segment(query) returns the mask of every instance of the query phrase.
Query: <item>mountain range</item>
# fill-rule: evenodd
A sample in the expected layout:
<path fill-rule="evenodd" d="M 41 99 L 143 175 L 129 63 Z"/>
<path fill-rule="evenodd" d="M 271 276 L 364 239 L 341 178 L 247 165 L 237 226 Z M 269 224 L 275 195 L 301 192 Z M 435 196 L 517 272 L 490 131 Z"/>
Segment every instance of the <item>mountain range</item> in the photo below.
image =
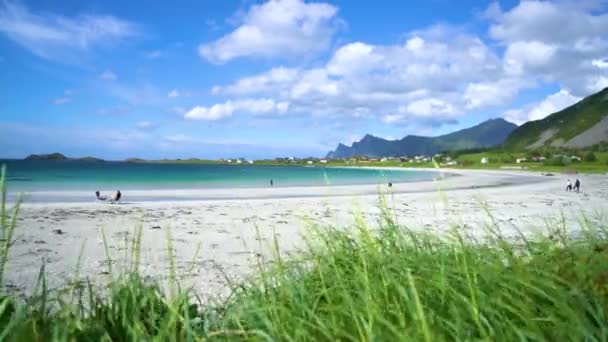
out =
<path fill-rule="evenodd" d="M 350 158 L 356 156 L 365 156 L 372 157 L 395 156 L 431 155 L 443 151 L 490 147 L 502 144 L 512 131 L 518 126 L 501 118 L 488 120 L 475 126 L 448 134 L 435 137 L 429 137 L 409 135 L 399 140 L 388 140 L 367 134 L 362 140 L 353 143 L 350 147 L 343 144 L 339 144 L 335 151 L 332 151 L 327 154 L 327 158 Z"/>
<path fill-rule="evenodd" d="M 527 122 L 520 127 L 503 119 L 491 119 L 473 127 L 437 137 L 428 137 L 409 135 L 399 140 L 388 140 L 367 134 L 362 140 L 353 143 L 350 147 L 340 143 L 337 148 L 327 154 L 327 158 L 348 158 L 356 156 L 378 157 L 385 156 L 395 156 L 430 155 L 443 151 L 493 147 L 501 145 L 510 150 L 521 150 L 545 147 L 585 148 L 604 142 L 608 142 L 608 88 L 587 97 L 575 104 L 540 120 Z"/>

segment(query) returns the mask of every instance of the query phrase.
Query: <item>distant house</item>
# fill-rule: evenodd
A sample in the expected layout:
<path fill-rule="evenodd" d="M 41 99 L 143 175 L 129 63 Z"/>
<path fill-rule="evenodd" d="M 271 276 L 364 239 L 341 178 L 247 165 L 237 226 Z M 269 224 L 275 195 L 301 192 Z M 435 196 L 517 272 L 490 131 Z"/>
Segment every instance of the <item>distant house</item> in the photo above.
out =
<path fill-rule="evenodd" d="M 487 157 L 483 157 L 481 160 L 481 164 L 488 164 L 489 162 L 488 158 Z"/>
<path fill-rule="evenodd" d="M 232 163 L 232 160 L 231 159 L 227 159 L 226 162 L 228 163 Z"/>
<path fill-rule="evenodd" d="M 453 166 L 458 165 L 458 162 L 454 160 L 450 160 L 452 161 L 449 161 L 445 163 L 444 163 L 440 165 L 449 166 Z"/>
<path fill-rule="evenodd" d="M 237 159 L 236 162 L 238 164 L 242 164 L 243 160 L 242 162 L 242 159 Z"/>
<path fill-rule="evenodd" d="M 543 156 L 533 156 L 531 157 L 532 161 L 537 162 L 541 162 L 546 160 L 547 159 Z"/>
<path fill-rule="evenodd" d="M 320 159 L 320 163 L 323 164 L 327 164 L 328 160 L 326 159 Z"/>
<path fill-rule="evenodd" d="M 417 163 L 426 162 L 430 162 L 431 160 L 431 158 L 427 156 L 423 155 L 417 155 L 419 156 L 415 156 L 414 159 Z"/>
<path fill-rule="evenodd" d="M 386 162 L 388 159 L 385 157 L 384 157 L 380 159 L 380 162 Z"/>
<path fill-rule="evenodd" d="M 519 163 L 517 164 L 524 162 L 528 161 L 527 160 L 526 158 L 518 158 L 516 159 L 516 163 Z"/>
<path fill-rule="evenodd" d="M 251 160 L 246 161 L 250 164 L 254 164 L 254 162 L 255 161 Z"/>
<path fill-rule="evenodd" d="M 581 158 L 578 156 L 572 156 L 569 158 L 573 161 L 581 161 Z"/>
<path fill-rule="evenodd" d="M 312 160 L 308 160 L 307 163 L 309 165 L 313 164 L 314 162 Z"/>

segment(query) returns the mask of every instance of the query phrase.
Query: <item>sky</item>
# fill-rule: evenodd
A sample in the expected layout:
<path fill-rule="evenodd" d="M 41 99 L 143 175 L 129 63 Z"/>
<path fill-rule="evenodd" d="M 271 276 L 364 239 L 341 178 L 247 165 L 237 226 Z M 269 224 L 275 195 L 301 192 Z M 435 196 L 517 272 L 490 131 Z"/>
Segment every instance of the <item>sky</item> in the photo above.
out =
<path fill-rule="evenodd" d="M 395 140 L 409 134 L 435 136 L 471 126 L 499 116 L 517 124 L 542 118 L 608 86 L 608 0 L 511 1 L 447 0 L 310 1 L 296 0 L 257 1 L 221 0 L 198 1 L 22 0 L 0 0 L 0 158 L 21 158 L 33 153 L 61 152 L 71 157 L 94 156 L 116 160 L 127 158 L 270 158 L 280 156 L 323 156 L 340 142 L 349 144 L 368 134 Z"/>

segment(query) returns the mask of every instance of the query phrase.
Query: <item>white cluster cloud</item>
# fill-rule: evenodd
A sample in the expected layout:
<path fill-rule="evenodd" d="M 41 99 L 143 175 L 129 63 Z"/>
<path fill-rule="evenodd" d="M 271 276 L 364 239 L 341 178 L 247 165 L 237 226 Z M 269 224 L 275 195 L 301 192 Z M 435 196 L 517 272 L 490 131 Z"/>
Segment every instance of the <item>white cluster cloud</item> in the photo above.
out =
<path fill-rule="evenodd" d="M 194 120 L 215 121 L 230 117 L 236 112 L 241 112 L 250 113 L 256 115 L 261 115 L 284 114 L 289 108 L 289 102 L 276 102 L 271 99 L 241 99 L 243 100 L 230 101 L 230 100 L 223 103 L 215 104 L 210 107 L 198 106 L 191 109 L 184 114 L 184 118 L 190 120 Z"/>
<path fill-rule="evenodd" d="M 406 105 L 399 106 L 396 114 L 390 114 L 384 115 L 381 119 L 382 122 L 389 124 L 402 124 L 414 120 L 422 124 L 432 126 L 439 125 L 450 122 L 455 122 L 457 117 L 463 113 L 449 102 L 436 98 L 422 98 L 424 99 L 415 100 Z"/>
<path fill-rule="evenodd" d="M 460 116 L 476 111 L 488 111 L 507 106 L 522 90 L 546 84 L 556 84 L 561 90 L 538 103 L 506 112 L 504 116 L 519 123 L 529 119 L 537 119 L 558 110 L 591 93 L 608 86 L 608 17 L 605 0 L 596 2 L 567 0 L 557 1 L 527 0 L 522 2 L 505 12 L 498 3 L 492 4 L 484 14 L 489 24 L 489 39 L 485 41 L 459 28 L 445 25 L 436 25 L 426 29 L 409 32 L 402 43 L 391 45 L 370 44 L 362 41 L 347 43 L 337 48 L 324 63 L 311 68 L 278 66 L 261 73 L 244 77 L 231 84 L 214 86 L 211 94 L 238 97 L 263 96 L 278 102 L 290 103 L 289 111 L 328 117 L 375 117 L 388 124 L 418 124 L 424 126 L 433 126 L 457 121 Z M 223 62 L 238 56 L 283 55 L 286 45 L 277 46 L 267 45 L 263 54 L 256 50 L 259 46 L 254 43 L 241 53 L 230 49 L 220 49 L 220 42 L 236 42 L 237 31 L 249 26 L 274 27 L 272 38 L 285 30 L 269 19 L 269 26 L 263 26 L 264 16 L 257 15 L 277 6 L 310 6 L 299 1 L 273 1 L 253 7 L 245 17 L 243 26 L 214 44 L 201 46 L 201 51 L 208 59 Z M 283 23 L 295 20 L 288 10 Z M 303 42 L 302 46 L 306 46 L 306 39 L 296 35 L 289 36 Z M 326 20 L 315 29 L 325 25 L 327 31 L 331 26 Z M 326 18 L 331 18 L 336 14 L 334 9 Z M 257 18 L 253 26 L 252 16 Z"/>
<path fill-rule="evenodd" d="M 524 80 L 516 78 L 506 77 L 496 81 L 469 83 L 464 90 L 463 96 L 465 103 L 466 110 L 473 110 L 481 108 L 486 108 L 494 106 L 499 106 L 509 102 L 517 93 L 521 89 L 526 86 L 526 82 Z"/>
<path fill-rule="evenodd" d="M 576 1 L 572 0 L 554 1 L 532 1 L 522 1 L 508 12 L 503 12 L 498 5 L 494 5 L 491 17 L 490 36 L 506 47 L 504 65 L 506 72 L 523 77 L 532 77 L 556 83 L 576 96 L 584 96 L 608 86 L 608 70 L 601 67 L 608 56 L 608 14 L 601 12 L 606 9 L 607 1 Z"/>
<path fill-rule="evenodd" d="M 418 129 L 455 122 L 462 116 L 472 112 L 503 113 L 504 117 L 517 123 L 538 119 L 573 103 L 584 96 L 608 86 L 608 1 L 596 0 L 521 1 L 512 8 L 503 9 L 497 1 L 484 12 L 484 19 L 488 25 L 488 35 L 470 33 L 460 27 L 437 25 L 404 33 L 402 40 L 391 44 L 374 44 L 363 41 L 340 43 L 331 40 L 340 25 L 337 7 L 328 3 L 299 0 L 271 0 L 252 5 L 237 18 L 237 27 L 214 41 L 200 44 L 198 53 L 212 63 L 225 63 L 238 58 L 275 58 L 289 64 L 277 65 L 257 74 L 245 76 L 229 84 L 219 84 L 210 89 L 217 101 L 209 105 L 186 108 L 175 106 L 170 111 L 190 120 L 216 121 L 231 117 L 236 113 L 277 116 L 290 112 L 308 114 L 322 118 L 372 118 L 391 125 L 419 125 Z M 33 12 L 18 2 L 0 1 L 0 32 L 38 56 L 58 60 L 66 55 L 61 51 L 85 51 L 138 35 L 139 31 L 135 24 L 111 16 L 87 15 L 72 17 Z M 132 105 L 149 102 L 178 104 L 182 97 L 194 96 L 183 89 L 144 89 L 136 94 L 121 86 L 115 73 L 109 69 L 97 76 L 119 96 Z M 524 90 L 547 85 L 557 86 L 559 90 L 540 101 L 505 111 L 505 107 Z M 166 54 L 161 49 L 144 53 L 147 58 L 159 58 Z M 52 102 L 58 105 L 70 101 L 68 94 Z M 317 56 L 314 60 L 305 58 L 300 64 L 293 57 Z"/>
<path fill-rule="evenodd" d="M 307 3 L 302 0 L 271 0 L 263 4 L 253 5 L 241 20 L 241 24 L 233 31 L 213 42 L 199 45 L 199 51 L 200 55 L 212 62 L 221 63 L 240 57 L 251 57 L 300 56 L 324 49 L 328 47 L 335 29 L 334 20 L 338 10 L 335 6 L 324 3 Z"/>
<path fill-rule="evenodd" d="M 176 89 L 172 89 L 167 95 L 167 97 L 171 98 L 186 97 L 192 96 L 192 93 L 189 91 L 180 90 Z"/>
<path fill-rule="evenodd" d="M 243 78 L 237 81 L 235 84 L 224 87 L 220 86 L 216 86 L 212 88 L 212 94 L 225 94 L 238 95 L 267 92 L 271 92 L 276 89 L 293 83 L 298 76 L 299 70 L 295 68 L 276 67 L 258 75 Z"/>
<path fill-rule="evenodd" d="M 505 112 L 504 115 L 505 119 L 519 125 L 529 121 L 542 119 L 547 116 L 574 104 L 582 99 L 581 97 L 574 96 L 565 90 L 561 90 L 548 96 L 543 100 L 537 103 L 529 104 L 519 109 L 512 109 Z"/>
<path fill-rule="evenodd" d="M 481 87 L 494 87 L 502 96 L 484 100 L 469 101 L 471 107 L 481 107 L 489 103 L 495 105 L 508 101 L 523 84 L 519 82 L 502 81 L 502 65 L 499 57 L 480 39 L 446 26 L 434 26 L 427 30 L 412 32 L 401 45 L 373 45 L 362 42 L 356 42 L 343 45 L 334 52 L 325 65 L 313 68 L 298 68 L 276 67 L 257 75 L 246 77 L 226 86 L 217 86 L 212 89 L 212 94 L 248 96 L 259 94 L 281 101 L 290 103 L 290 111 L 334 116 L 341 115 L 364 117 L 371 115 L 380 115 L 384 122 L 405 123 L 410 119 L 419 119 L 429 123 L 439 123 L 441 118 L 453 122 L 458 115 L 462 115 L 468 101 L 460 95 L 471 85 L 471 94 Z"/>
<path fill-rule="evenodd" d="M 2 1 L 0 5 L 0 32 L 5 34 L 10 39 L 39 56 L 45 58 L 64 62 L 70 52 L 87 50 L 95 46 L 105 45 L 138 35 L 138 27 L 132 23 L 112 16 L 102 15 L 84 15 L 74 18 L 43 13 L 34 13 L 21 4 L 10 1 Z"/>
<path fill-rule="evenodd" d="M 99 75 L 99 79 L 105 81 L 115 81 L 118 79 L 117 75 L 111 70 L 107 69 Z"/>

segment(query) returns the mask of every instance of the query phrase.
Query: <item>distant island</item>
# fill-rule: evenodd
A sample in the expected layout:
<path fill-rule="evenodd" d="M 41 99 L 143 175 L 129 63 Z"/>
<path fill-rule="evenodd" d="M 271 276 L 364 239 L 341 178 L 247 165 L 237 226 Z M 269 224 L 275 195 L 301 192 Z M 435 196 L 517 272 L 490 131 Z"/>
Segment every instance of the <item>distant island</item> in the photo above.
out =
<path fill-rule="evenodd" d="M 32 154 L 25 158 L 24 160 L 68 160 L 68 158 L 64 155 L 60 153 L 54 153 L 50 154 Z"/>
<path fill-rule="evenodd" d="M 50 154 L 32 154 L 23 159 L 25 160 L 48 161 L 75 161 L 96 162 L 105 162 L 105 160 L 89 156 L 80 158 L 70 158 L 60 153 L 52 153 Z"/>

